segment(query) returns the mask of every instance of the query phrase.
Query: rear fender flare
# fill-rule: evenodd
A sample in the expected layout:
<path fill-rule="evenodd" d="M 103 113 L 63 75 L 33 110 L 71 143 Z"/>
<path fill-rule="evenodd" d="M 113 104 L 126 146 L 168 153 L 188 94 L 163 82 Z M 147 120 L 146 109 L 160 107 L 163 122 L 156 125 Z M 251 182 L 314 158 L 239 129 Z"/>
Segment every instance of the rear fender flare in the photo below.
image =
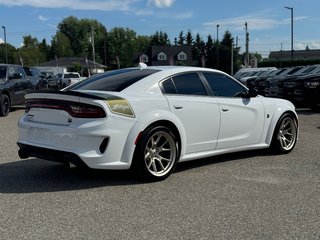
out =
<path fill-rule="evenodd" d="M 186 134 L 185 129 L 181 121 L 175 115 L 170 112 L 163 110 L 159 111 L 155 111 L 149 112 L 142 116 L 138 120 L 131 129 L 126 141 L 122 154 L 121 161 L 127 163 L 131 165 L 135 149 L 135 142 L 140 133 L 140 132 L 144 131 L 147 127 L 159 121 L 168 121 L 175 125 L 179 133 L 181 142 L 181 157 L 185 153 L 186 149 Z"/>

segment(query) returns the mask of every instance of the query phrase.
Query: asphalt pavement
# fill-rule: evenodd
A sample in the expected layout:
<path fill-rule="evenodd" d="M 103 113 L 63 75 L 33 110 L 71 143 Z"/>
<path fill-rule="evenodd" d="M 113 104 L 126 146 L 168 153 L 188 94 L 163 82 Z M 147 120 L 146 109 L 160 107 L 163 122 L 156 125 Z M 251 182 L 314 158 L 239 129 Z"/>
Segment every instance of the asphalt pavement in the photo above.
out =
<path fill-rule="evenodd" d="M 300 122 L 300 137 L 295 149 L 288 155 L 273 155 L 264 150 L 245 152 L 198 160 L 178 165 L 176 172 L 165 181 L 153 183 L 142 183 L 136 180 L 125 171 L 81 171 L 76 168 L 66 169 L 60 164 L 34 158 L 20 160 L 17 154 L 18 149 L 16 142 L 18 135 L 17 120 L 25 112 L 21 109 L 17 109 L 5 117 L 0 118 L 0 239 L 56 239 L 192 239 L 295 239 L 320 240 L 320 114 L 304 109 L 298 111 Z"/>

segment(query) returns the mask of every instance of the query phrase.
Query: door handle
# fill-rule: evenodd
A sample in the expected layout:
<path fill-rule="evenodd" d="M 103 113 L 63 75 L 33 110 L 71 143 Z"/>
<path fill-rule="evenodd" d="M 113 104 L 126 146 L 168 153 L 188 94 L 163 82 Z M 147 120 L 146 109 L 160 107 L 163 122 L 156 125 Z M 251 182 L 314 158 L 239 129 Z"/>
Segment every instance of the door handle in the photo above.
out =
<path fill-rule="evenodd" d="M 230 110 L 226 108 L 222 108 L 223 113 L 224 112 L 228 112 Z"/>
<path fill-rule="evenodd" d="M 184 106 L 174 105 L 174 108 L 177 109 L 182 109 L 183 107 Z"/>

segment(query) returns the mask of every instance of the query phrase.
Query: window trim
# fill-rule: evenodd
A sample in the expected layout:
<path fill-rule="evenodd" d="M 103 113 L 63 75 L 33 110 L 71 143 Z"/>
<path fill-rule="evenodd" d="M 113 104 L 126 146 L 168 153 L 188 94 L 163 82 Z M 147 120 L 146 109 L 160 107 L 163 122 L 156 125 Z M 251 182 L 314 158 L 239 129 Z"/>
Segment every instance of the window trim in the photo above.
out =
<path fill-rule="evenodd" d="M 160 88 L 163 95 L 177 96 L 181 96 L 200 97 L 212 97 L 211 90 L 211 88 L 206 84 L 208 84 L 206 80 L 205 81 L 202 75 L 201 77 L 201 72 L 197 71 L 190 71 L 186 72 L 183 72 L 174 74 L 158 82 Z M 189 73 L 194 73 L 198 74 L 200 80 L 203 85 L 204 89 L 205 89 L 206 95 L 202 95 L 186 94 L 179 94 L 177 90 L 176 86 L 173 80 L 174 77 L 185 74 L 191 74 Z M 164 81 L 168 80 L 171 79 L 173 85 L 176 93 L 166 93 L 164 88 L 162 84 Z"/>

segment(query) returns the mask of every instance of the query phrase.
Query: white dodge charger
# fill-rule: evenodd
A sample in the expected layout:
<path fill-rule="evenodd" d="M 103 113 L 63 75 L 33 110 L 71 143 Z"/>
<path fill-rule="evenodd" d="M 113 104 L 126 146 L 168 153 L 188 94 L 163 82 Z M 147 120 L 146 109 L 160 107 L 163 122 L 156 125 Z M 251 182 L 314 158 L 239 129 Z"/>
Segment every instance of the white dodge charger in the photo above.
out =
<path fill-rule="evenodd" d="M 288 153 L 295 147 L 298 134 L 298 118 L 293 105 L 287 100 L 266 98 L 258 95 L 253 89 L 248 89 L 238 81 L 223 72 L 211 69 L 194 67 L 158 66 L 147 67 L 142 65 L 138 67 L 116 70 L 93 76 L 62 91 L 51 91 L 27 94 L 26 99 L 26 112 L 19 122 L 19 157 L 24 158 L 33 157 L 78 165 L 96 169 L 132 169 L 137 175 L 149 180 L 162 180 L 169 176 L 174 170 L 177 163 L 231 152 L 265 148 L 270 148 L 279 153 Z"/>

